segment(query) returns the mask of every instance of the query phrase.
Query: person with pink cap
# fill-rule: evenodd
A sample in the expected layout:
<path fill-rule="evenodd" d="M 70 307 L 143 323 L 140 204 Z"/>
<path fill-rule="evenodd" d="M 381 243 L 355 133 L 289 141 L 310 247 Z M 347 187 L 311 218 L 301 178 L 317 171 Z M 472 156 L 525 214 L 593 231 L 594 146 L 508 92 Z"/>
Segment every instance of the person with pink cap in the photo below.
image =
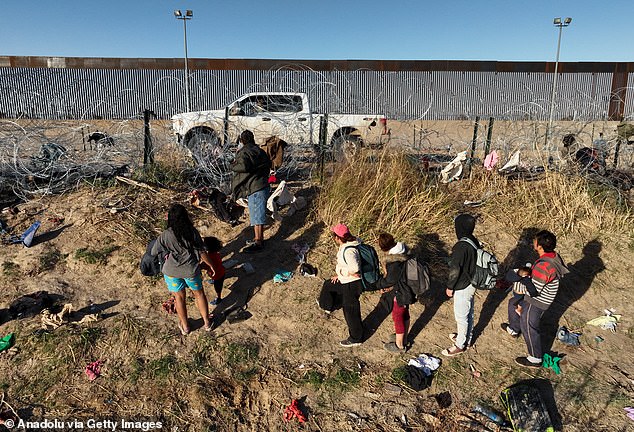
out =
<path fill-rule="evenodd" d="M 331 235 L 338 248 L 335 275 L 325 281 L 318 300 L 318 306 L 328 314 L 342 306 L 350 337 L 341 341 L 340 345 L 346 347 L 359 346 L 363 341 L 363 330 L 359 298 L 363 290 L 363 285 L 360 274 L 361 264 L 360 254 L 356 247 L 361 243 L 356 237 L 352 235 L 346 225 L 341 223 L 331 227 Z"/>

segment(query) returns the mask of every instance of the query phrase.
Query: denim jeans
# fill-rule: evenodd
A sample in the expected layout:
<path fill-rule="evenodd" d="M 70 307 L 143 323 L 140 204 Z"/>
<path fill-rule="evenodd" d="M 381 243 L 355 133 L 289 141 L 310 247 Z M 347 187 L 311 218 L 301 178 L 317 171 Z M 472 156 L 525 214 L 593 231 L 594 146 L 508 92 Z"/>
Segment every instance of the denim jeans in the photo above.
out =
<path fill-rule="evenodd" d="M 469 284 L 465 289 L 454 291 L 454 314 L 457 326 L 457 330 L 456 347 L 463 349 L 470 343 L 472 334 L 473 326 L 474 302 L 474 296 L 476 288 Z"/>

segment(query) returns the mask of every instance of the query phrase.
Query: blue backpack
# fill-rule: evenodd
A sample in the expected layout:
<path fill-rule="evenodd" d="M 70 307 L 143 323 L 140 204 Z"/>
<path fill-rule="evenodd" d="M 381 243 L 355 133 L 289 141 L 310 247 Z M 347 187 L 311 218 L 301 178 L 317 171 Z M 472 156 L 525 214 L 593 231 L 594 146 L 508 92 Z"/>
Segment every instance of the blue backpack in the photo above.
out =
<path fill-rule="evenodd" d="M 380 271 L 378 255 L 375 249 L 371 246 L 361 242 L 358 246 L 349 246 L 344 249 L 344 262 L 345 260 L 345 251 L 349 248 L 355 248 L 358 250 L 360 257 L 360 273 L 364 291 L 372 290 L 372 284 L 376 283 L 381 277 L 381 271 Z"/>

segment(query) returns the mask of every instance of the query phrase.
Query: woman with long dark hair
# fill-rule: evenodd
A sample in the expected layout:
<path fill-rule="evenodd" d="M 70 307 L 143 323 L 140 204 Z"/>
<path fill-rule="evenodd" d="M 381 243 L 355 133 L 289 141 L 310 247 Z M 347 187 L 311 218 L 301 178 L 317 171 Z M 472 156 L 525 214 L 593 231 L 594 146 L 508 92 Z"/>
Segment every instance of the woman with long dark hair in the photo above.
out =
<path fill-rule="evenodd" d="M 169 291 L 174 295 L 176 310 L 179 320 L 179 328 L 182 334 L 186 335 L 190 332 L 186 304 L 186 295 L 185 288 L 189 287 L 193 292 L 196 304 L 204 322 L 204 330 L 209 331 L 213 330 L 209 315 L 207 299 L 204 291 L 200 264 L 201 260 L 207 264 L 211 264 L 204 247 L 203 240 L 191 221 L 185 207 L 179 204 L 173 204 L 170 208 L 167 215 L 167 229 L 160 234 L 152 249 L 152 254 L 165 253 L 166 257 L 162 270 Z"/>

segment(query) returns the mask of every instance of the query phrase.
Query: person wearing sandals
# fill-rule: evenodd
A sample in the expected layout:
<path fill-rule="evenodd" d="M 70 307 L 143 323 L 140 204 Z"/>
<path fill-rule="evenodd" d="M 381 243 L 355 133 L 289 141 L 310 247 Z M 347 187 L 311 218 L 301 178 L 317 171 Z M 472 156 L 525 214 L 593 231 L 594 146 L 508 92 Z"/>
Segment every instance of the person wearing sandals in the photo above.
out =
<path fill-rule="evenodd" d="M 152 249 L 151 253 L 154 257 L 161 251 L 165 251 L 167 255 L 162 270 L 168 290 L 174 295 L 176 311 L 179 319 L 178 327 L 183 335 L 187 335 L 190 331 L 186 305 L 186 290 L 188 286 L 193 292 L 196 304 L 204 322 L 204 330 L 209 331 L 213 330 L 209 315 L 207 299 L 204 293 L 200 261 L 211 267 L 212 263 L 204 249 L 202 238 L 192 223 L 185 207 L 179 204 L 173 204 L 170 208 L 167 215 L 167 229 L 160 234 Z"/>
<path fill-rule="evenodd" d="M 479 248 L 480 244 L 473 234 L 476 222 L 475 218 L 468 214 L 459 214 L 454 221 L 455 231 L 458 241 L 453 247 L 449 262 L 449 273 L 446 292 L 447 296 L 454 299 L 454 315 L 457 326 L 457 332 L 449 335 L 450 339 L 454 342 L 453 346 L 442 351 L 442 355 L 451 357 L 464 353 L 470 343 L 473 329 L 474 297 L 476 289 L 471 283 L 476 270 L 477 253 L 475 248 L 462 239 L 468 238 Z"/>
<path fill-rule="evenodd" d="M 342 306 L 350 337 L 340 342 L 341 346 L 352 347 L 360 345 L 363 340 L 363 330 L 359 298 L 363 290 L 363 286 L 360 274 L 361 261 L 359 252 L 355 246 L 359 245 L 359 240 L 351 234 L 347 226 L 343 224 L 337 224 L 331 228 L 332 238 L 338 247 L 336 268 L 335 269 L 336 275 L 329 280 L 325 280 L 318 301 L 319 307 L 329 314 L 340 305 Z"/>
<path fill-rule="evenodd" d="M 415 300 L 415 296 L 411 289 L 401 282 L 401 277 L 406 263 L 409 258 L 409 252 L 407 246 L 401 242 L 396 242 L 393 236 L 388 233 L 380 233 L 378 240 L 378 245 L 383 252 L 387 252 L 387 256 L 385 260 L 385 265 L 386 275 L 377 281 L 374 287 L 385 293 L 392 290 L 394 294 L 392 313 L 395 331 L 394 340 L 383 345 L 386 351 L 404 353 L 407 348 L 407 336 L 410 322 L 409 307 Z"/>

